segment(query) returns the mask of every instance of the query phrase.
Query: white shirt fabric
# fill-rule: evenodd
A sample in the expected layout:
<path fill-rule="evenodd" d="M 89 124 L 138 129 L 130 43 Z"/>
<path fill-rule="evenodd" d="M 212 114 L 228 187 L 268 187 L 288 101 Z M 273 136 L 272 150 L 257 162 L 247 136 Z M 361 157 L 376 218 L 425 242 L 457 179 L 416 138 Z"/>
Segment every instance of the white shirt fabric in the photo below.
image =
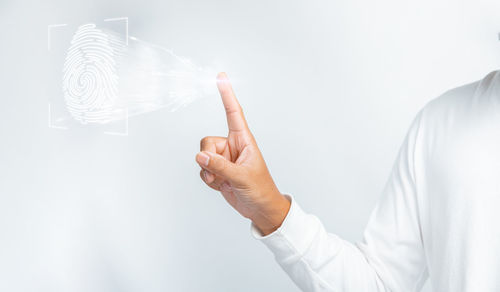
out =
<path fill-rule="evenodd" d="M 326 231 L 318 218 L 303 211 L 295 199 L 291 198 L 291 207 L 281 227 L 272 234 L 262 237 L 257 229 L 252 225 L 252 233 L 272 251 L 277 261 L 296 284 L 304 291 L 406 291 L 419 291 L 428 277 L 434 292 L 487 292 L 500 291 L 500 73 L 494 71 L 481 80 L 449 91 L 430 102 L 419 112 L 412 125 L 401 148 L 381 197 L 371 216 L 362 240 L 358 243 L 352 244 Z"/>

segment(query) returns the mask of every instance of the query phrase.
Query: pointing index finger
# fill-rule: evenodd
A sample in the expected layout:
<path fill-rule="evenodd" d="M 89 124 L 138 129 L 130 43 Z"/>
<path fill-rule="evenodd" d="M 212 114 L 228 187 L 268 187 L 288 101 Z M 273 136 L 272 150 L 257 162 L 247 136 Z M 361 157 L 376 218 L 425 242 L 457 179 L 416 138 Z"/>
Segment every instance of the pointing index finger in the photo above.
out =
<path fill-rule="evenodd" d="M 217 76 L 217 86 L 223 102 L 225 109 L 229 131 L 242 131 L 247 129 L 247 125 L 244 117 L 242 109 L 235 95 L 231 85 L 227 76 L 225 73 L 219 73 Z"/>

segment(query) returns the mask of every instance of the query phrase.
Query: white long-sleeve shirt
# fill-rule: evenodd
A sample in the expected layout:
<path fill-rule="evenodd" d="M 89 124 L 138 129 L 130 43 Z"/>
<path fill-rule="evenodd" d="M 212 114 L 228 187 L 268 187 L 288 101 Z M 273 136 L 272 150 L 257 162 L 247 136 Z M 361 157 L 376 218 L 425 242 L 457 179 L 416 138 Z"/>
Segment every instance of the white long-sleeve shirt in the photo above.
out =
<path fill-rule="evenodd" d="M 449 91 L 425 106 L 415 118 L 402 146 L 380 199 L 370 218 L 362 240 L 358 243 L 352 244 L 331 233 L 327 233 L 318 218 L 304 212 L 291 196 L 291 207 L 281 227 L 272 234 L 262 237 L 257 229 L 252 225 L 252 234 L 264 243 L 274 254 L 276 260 L 297 285 L 304 291 L 394 291 L 412 292 L 420 290 L 428 277 L 434 292 L 500 292 L 500 73 L 496 70 L 481 80 Z"/>

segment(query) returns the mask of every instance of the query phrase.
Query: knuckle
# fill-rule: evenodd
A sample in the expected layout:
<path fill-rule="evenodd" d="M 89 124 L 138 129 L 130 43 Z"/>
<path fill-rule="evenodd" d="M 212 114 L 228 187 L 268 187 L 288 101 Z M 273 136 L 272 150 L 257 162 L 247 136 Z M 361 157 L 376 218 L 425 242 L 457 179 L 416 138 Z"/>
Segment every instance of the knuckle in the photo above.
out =
<path fill-rule="evenodd" d="M 213 168 L 217 170 L 219 172 L 224 173 L 227 169 L 228 165 L 227 164 L 228 162 L 224 159 L 221 157 L 217 157 L 216 159 L 212 159 L 213 163 Z"/>
<path fill-rule="evenodd" d="M 211 137 L 205 137 L 200 140 L 200 149 L 203 150 L 209 145 L 211 141 Z"/>
<path fill-rule="evenodd" d="M 213 159 L 214 168 L 220 171 L 223 171 L 225 168 L 225 164 L 224 160 L 223 160 L 219 158 L 215 158 L 217 159 Z"/>
<path fill-rule="evenodd" d="M 221 169 L 220 167 L 221 172 L 225 172 L 227 170 L 228 164 L 227 160 L 223 159 L 219 159 L 221 160 Z"/>
<path fill-rule="evenodd" d="M 233 114 L 238 114 L 242 113 L 242 109 L 241 106 L 237 105 L 238 106 L 230 105 L 224 105 L 226 113 L 230 115 Z"/>

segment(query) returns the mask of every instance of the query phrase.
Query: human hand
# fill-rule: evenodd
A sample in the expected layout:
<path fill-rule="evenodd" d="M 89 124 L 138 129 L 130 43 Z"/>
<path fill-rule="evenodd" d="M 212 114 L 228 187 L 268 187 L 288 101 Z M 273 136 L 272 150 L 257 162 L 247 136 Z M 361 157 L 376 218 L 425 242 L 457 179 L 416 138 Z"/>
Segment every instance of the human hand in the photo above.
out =
<path fill-rule="evenodd" d="M 227 137 L 217 137 L 211 136 L 201 139 L 200 151 L 196 156 L 196 160 L 202 169 L 200 175 L 203 181 L 214 190 L 220 191 L 227 202 L 243 216 L 250 219 L 264 235 L 271 233 L 280 226 L 287 214 L 291 203 L 278 190 L 268 170 L 262 155 L 244 117 L 242 109 L 236 98 L 231 85 L 225 73 L 220 73 L 217 77 L 217 84 L 225 109 L 229 131 Z"/>

